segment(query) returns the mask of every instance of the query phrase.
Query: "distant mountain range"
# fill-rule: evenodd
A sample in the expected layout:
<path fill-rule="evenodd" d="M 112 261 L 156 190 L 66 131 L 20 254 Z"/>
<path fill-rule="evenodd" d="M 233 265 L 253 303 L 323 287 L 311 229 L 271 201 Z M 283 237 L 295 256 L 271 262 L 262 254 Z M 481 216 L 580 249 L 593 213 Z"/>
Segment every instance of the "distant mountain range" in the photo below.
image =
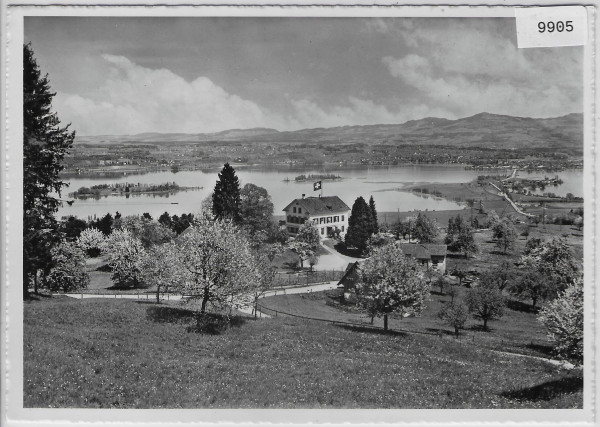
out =
<path fill-rule="evenodd" d="M 518 117 L 485 113 L 481 113 L 469 117 L 453 120 L 438 118 L 426 118 L 418 120 L 412 120 L 402 124 L 385 124 L 306 129 L 282 132 L 269 128 L 235 129 L 214 133 L 185 134 L 181 133 L 146 133 L 131 135 L 78 136 L 75 143 L 88 144 L 108 144 L 147 143 L 152 144 L 220 142 L 237 142 L 308 143 L 313 142 L 326 144 L 357 143 L 420 145 L 444 145 L 462 147 L 474 146 L 490 148 L 549 148 L 574 152 L 581 152 L 583 147 L 583 115 L 574 113 L 559 117 L 543 119 Z"/>

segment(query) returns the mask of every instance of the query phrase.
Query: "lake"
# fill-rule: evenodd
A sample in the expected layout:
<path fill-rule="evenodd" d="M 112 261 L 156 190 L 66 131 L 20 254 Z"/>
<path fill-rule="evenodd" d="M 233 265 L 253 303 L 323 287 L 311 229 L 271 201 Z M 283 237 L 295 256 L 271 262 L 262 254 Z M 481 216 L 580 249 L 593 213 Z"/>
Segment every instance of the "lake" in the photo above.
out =
<path fill-rule="evenodd" d="M 308 169 L 292 168 L 275 169 L 244 167 L 235 167 L 242 186 L 251 183 L 266 188 L 274 204 L 275 215 L 280 215 L 284 207 L 295 198 L 301 197 L 303 193 L 307 196 L 317 196 L 320 192 L 312 190 L 313 181 L 294 182 L 294 178 L 299 175 L 331 173 L 342 176 L 341 180 L 323 181 L 323 195 L 338 195 L 350 208 L 357 196 L 363 196 L 367 201 L 370 196 L 374 197 L 378 211 L 447 210 L 463 208 L 457 202 L 419 196 L 398 190 L 406 186 L 418 183 L 456 183 L 469 182 L 479 175 L 494 173 L 489 171 L 466 170 L 460 165 L 407 165 L 403 166 L 392 166 L 349 168 Z M 58 210 L 57 217 L 73 215 L 85 219 L 92 216 L 103 216 L 109 211 L 113 216 L 117 211 L 124 215 L 141 214 L 148 211 L 155 219 L 165 211 L 171 214 L 194 213 L 199 212 L 202 200 L 211 194 L 217 179 L 218 170 L 212 171 L 184 171 L 176 173 L 168 171 L 112 178 L 93 179 L 89 178 L 72 178 L 68 180 L 70 186 L 63 191 L 63 200 L 70 200 L 67 194 L 81 187 L 88 187 L 102 183 L 134 183 L 159 184 L 167 182 L 174 182 L 181 186 L 204 188 L 196 190 L 185 191 L 172 195 L 163 195 L 109 196 L 99 199 L 75 200 L 72 206 L 65 204 Z M 571 192 L 576 196 L 583 196 L 583 172 L 575 170 L 546 174 L 552 176 L 558 175 L 565 183 L 558 187 L 549 187 L 545 190 L 561 195 Z M 521 177 L 538 177 L 539 173 L 529 175 L 525 172 L 518 172 Z M 507 172 L 499 171 L 501 175 Z"/>

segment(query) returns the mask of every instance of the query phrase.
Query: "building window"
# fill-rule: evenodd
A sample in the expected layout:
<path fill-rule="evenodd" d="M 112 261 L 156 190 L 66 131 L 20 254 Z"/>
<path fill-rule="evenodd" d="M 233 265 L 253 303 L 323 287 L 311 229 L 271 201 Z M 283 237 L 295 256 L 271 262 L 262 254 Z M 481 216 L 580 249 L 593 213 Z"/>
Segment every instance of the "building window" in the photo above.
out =
<path fill-rule="evenodd" d="M 339 216 L 334 216 L 334 220 L 332 221 L 337 222 L 339 221 Z"/>
<path fill-rule="evenodd" d="M 343 224 L 341 227 L 341 231 L 344 232 L 344 227 Z"/>
<path fill-rule="evenodd" d="M 325 230 L 324 226 L 322 229 L 321 227 L 321 234 L 324 235 Z"/>
<path fill-rule="evenodd" d="M 332 221 L 332 217 L 327 217 L 327 223 L 331 223 Z"/>
<path fill-rule="evenodd" d="M 296 207 L 293 207 L 293 213 L 296 213 Z"/>
<path fill-rule="evenodd" d="M 325 222 L 325 218 L 323 217 L 319 218 L 320 222 L 318 223 L 323 224 Z"/>
<path fill-rule="evenodd" d="M 298 211 L 298 213 L 302 213 L 302 210 L 299 206 Z"/>
<path fill-rule="evenodd" d="M 344 221 L 344 215 L 341 216 L 341 221 Z"/>

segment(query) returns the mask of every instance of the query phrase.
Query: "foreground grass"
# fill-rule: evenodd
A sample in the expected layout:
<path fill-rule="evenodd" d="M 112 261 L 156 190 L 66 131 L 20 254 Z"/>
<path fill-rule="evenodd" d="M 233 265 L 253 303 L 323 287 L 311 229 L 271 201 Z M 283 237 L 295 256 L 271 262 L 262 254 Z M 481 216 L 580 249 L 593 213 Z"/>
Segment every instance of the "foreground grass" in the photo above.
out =
<path fill-rule="evenodd" d="M 187 325 L 194 324 L 193 313 L 180 307 L 154 305 L 122 300 L 73 300 L 63 297 L 25 303 L 24 333 L 24 406 L 33 407 L 201 408 L 205 407 L 290 408 L 356 407 L 371 408 L 564 408 L 582 407 L 582 380 L 578 373 L 560 373 L 547 363 L 502 355 L 434 337 L 376 333 L 289 318 L 255 320 L 238 318 L 237 325 L 219 334 L 210 335 L 187 331 Z"/>

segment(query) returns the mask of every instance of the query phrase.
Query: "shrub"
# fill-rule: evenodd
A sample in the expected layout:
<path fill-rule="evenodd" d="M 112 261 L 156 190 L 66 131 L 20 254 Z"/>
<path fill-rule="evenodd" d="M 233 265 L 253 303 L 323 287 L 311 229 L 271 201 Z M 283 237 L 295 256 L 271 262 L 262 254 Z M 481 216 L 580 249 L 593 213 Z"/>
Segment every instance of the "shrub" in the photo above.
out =
<path fill-rule="evenodd" d="M 80 235 L 76 241 L 76 245 L 82 250 L 90 257 L 96 257 L 100 255 L 104 249 L 106 244 L 106 240 L 105 236 L 101 231 L 96 228 L 89 228 L 82 231 Z"/>
<path fill-rule="evenodd" d="M 538 318 L 548 329 L 548 335 L 550 339 L 554 344 L 554 349 L 559 356 L 579 363 L 583 363 L 583 323 L 584 319 L 583 296 L 583 281 L 580 279 L 568 287 L 560 295 L 560 296 L 541 311 Z"/>
<path fill-rule="evenodd" d="M 51 250 L 52 260 L 54 265 L 45 279 L 45 284 L 51 291 L 55 292 L 59 291 L 68 292 L 87 287 L 89 281 L 89 277 L 85 269 L 85 256 L 82 250 L 72 243 L 64 242 Z"/>

